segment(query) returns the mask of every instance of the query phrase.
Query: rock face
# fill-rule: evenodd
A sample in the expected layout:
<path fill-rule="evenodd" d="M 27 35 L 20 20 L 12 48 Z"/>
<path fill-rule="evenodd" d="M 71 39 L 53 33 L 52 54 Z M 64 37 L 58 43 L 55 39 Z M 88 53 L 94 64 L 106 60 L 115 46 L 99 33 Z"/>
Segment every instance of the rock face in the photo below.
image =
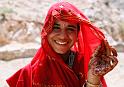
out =
<path fill-rule="evenodd" d="M 42 26 L 41 25 L 39 22 L 31 21 L 20 20 L 6 19 L 5 21 L 4 19 L 0 25 L 1 29 L 0 30 L 0 38 L 3 38 L 1 39 L 0 40 L 0 45 L 2 45 L 10 43 L 14 41 L 21 43 L 34 42 L 36 41 L 37 37 L 38 34 L 40 37 L 40 31 L 42 30 L 40 30 Z"/>
<path fill-rule="evenodd" d="M 5 46 L 14 43 L 12 42 L 16 42 L 17 44 L 21 44 L 23 45 L 27 43 L 35 43 L 40 45 L 40 34 L 43 24 L 45 17 L 50 6 L 56 2 L 60 1 L 58 0 L 15 0 L 1 0 L 0 3 L 0 49 L 4 48 Z M 85 16 L 86 14 L 92 22 L 103 30 L 112 38 L 115 43 L 114 46 L 115 44 L 117 48 L 119 43 L 119 47 L 124 47 L 124 14 L 124 5 L 123 7 L 124 1 L 122 0 L 103 0 L 105 1 L 97 0 L 65 0 L 73 4 L 77 7 L 84 12 Z M 0 60 L 1 59 L 5 58 L 8 59 L 6 53 L 8 53 L 8 50 L 7 50 L 3 52 L 0 52 Z M 14 55 L 16 56 L 12 57 L 12 59 L 19 56 L 18 52 L 18 56 Z M 6 56 L 2 56 L 1 57 L 1 53 L 2 55 L 5 53 Z M 108 40 L 112 43 L 113 43 L 111 39 Z M 15 50 L 15 55 L 18 51 L 16 50 Z M 13 52 L 14 54 L 14 51 L 10 51 L 10 53 Z M 33 48 L 32 48 L 32 50 L 37 50 Z M 33 53 L 35 51 L 33 51 L 29 53 Z M 121 51 L 124 51 L 120 49 L 118 49 Z"/>
<path fill-rule="evenodd" d="M 0 53 L 0 59 L 5 60 L 10 60 L 20 58 L 33 57 L 38 49 L 39 49 L 40 45 L 35 43 L 27 43 L 23 44 L 17 43 L 12 43 L 7 45 L 6 45 L 2 47 L 1 46 Z"/>

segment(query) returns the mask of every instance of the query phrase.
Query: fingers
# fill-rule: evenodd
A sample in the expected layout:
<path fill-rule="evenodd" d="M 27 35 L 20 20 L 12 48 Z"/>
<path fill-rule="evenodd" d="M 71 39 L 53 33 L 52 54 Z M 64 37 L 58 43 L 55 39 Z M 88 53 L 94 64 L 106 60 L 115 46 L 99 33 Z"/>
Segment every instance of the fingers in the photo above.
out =
<path fill-rule="evenodd" d="M 92 57 L 99 56 L 103 55 L 103 54 L 107 56 L 111 55 L 111 49 L 108 42 L 106 40 L 102 40 L 100 45 L 97 47 L 92 56 Z"/>
<path fill-rule="evenodd" d="M 111 49 L 109 43 L 108 44 L 107 40 L 103 40 L 105 45 L 106 55 L 107 56 L 111 55 Z"/>
<path fill-rule="evenodd" d="M 99 54 L 100 53 L 99 50 L 100 50 L 102 46 L 100 44 L 95 50 L 92 56 L 92 58 L 93 58 Z"/>
<path fill-rule="evenodd" d="M 112 55 L 117 57 L 117 51 L 113 48 L 111 46 L 112 51 L 111 49 L 112 53 Z"/>
<path fill-rule="evenodd" d="M 105 39 L 104 42 L 106 49 L 106 56 L 108 56 L 112 55 L 117 57 L 117 51 L 109 45 L 109 44 Z"/>
<path fill-rule="evenodd" d="M 114 68 L 118 63 L 118 61 L 116 57 L 114 56 L 109 56 L 110 60 L 111 59 L 110 63 L 112 68 Z"/>
<path fill-rule="evenodd" d="M 95 60 L 92 66 L 93 72 L 94 76 L 95 75 L 103 76 L 104 75 L 112 70 L 113 70 L 113 68 L 117 65 L 118 61 L 116 57 L 115 56 L 111 56 L 107 57 L 105 55 L 102 59 L 104 60 L 101 60 L 99 63 L 101 64 L 96 63 L 96 62 Z M 105 58 L 106 57 L 106 60 Z M 97 62 L 98 62 L 98 61 L 97 60 Z M 103 58 L 104 58 L 104 59 L 103 59 Z"/>

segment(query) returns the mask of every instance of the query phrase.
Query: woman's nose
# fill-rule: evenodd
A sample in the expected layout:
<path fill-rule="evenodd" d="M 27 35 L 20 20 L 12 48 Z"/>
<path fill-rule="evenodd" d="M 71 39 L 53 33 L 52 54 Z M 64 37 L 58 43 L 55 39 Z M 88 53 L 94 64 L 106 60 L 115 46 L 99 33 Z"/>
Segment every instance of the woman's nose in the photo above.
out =
<path fill-rule="evenodd" d="M 68 33 L 65 31 L 61 31 L 59 37 L 62 39 L 67 39 L 68 37 Z"/>

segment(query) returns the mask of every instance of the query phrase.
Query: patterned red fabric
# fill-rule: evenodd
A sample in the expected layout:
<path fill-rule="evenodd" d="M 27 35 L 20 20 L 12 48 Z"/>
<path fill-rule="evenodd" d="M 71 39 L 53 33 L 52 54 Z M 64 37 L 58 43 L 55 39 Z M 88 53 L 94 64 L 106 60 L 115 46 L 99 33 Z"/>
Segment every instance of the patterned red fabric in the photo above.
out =
<path fill-rule="evenodd" d="M 82 86 L 87 78 L 88 66 L 89 61 L 92 54 L 96 48 L 101 42 L 102 39 L 104 39 L 104 36 L 100 30 L 91 23 L 85 15 L 74 6 L 71 4 L 67 2 L 60 2 L 53 5 L 48 12 L 45 21 L 42 31 L 41 35 L 42 41 L 41 47 L 37 52 L 30 64 L 26 65 L 25 67 L 21 69 L 8 79 L 7 80 L 7 81 L 10 86 L 11 87 L 82 87 Z M 64 20 L 64 21 L 77 23 L 80 25 L 80 29 L 78 37 L 78 41 L 76 42 L 72 48 L 73 51 L 77 52 L 77 55 L 74 61 L 74 64 L 72 68 L 69 68 L 64 62 L 60 56 L 55 53 L 49 45 L 47 39 L 47 35 L 52 31 L 52 27 L 55 20 L 55 19 Z M 101 80 L 103 87 L 107 87 L 105 81 L 103 77 L 102 76 Z"/>

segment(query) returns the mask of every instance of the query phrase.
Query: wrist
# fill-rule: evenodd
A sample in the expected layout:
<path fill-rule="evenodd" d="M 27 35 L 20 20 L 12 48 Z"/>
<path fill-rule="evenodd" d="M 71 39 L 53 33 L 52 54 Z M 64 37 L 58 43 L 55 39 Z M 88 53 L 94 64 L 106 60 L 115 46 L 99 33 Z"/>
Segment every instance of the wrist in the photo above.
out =
<path fill-rule="evenodd" d="M 94 75 L 90 69 L 88 72 L 88 76 L 87 81 L 92 84 L 96 84 L 96 85 L 100 84 L 100 76 Z"/>
<path fill-rule="evenodd" d="M 88 87 L 101 87 L 101 85 L 99 84 L 93 84 L 87 81 L 86 82 L 85 86 Z"/>

